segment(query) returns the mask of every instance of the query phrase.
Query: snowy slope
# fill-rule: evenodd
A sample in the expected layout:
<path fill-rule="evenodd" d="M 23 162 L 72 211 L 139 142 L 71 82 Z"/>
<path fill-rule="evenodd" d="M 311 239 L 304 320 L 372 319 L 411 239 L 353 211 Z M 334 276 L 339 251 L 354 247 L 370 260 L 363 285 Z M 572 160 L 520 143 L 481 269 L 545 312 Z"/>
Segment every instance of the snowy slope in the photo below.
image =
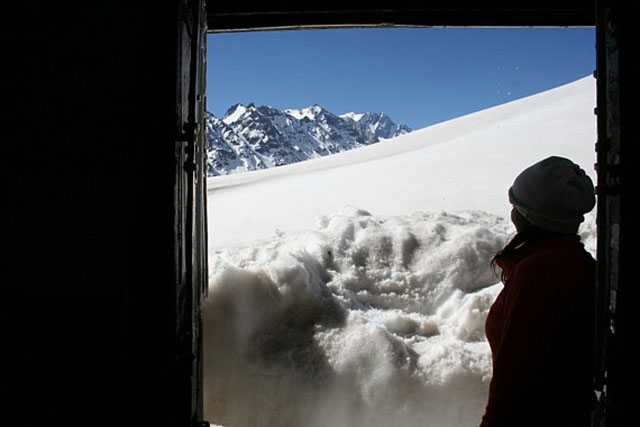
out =
<path fill-rule="evenodd" d="M 205 417 L 221 425 L 333 427 L 473 427 L 478 425 L 484 409 L 491 373 L 490 351 L 484 335 L 484 322 L 489 308 L 502 286 L 489 266 L 490 259 L 514 231 L 507 218 L 509 210 L 506 192 L 514 177 L 527 165 L 550 155 L 569 156 L 593 176 L 595 129 L 595 83 L 590 77 L 550 91 L 453 120 L 365 148 L 274 169 L 209 179 L 209 192 L 211 277 L 204 312 Z M 591 213 L 580 231 L 588 249 L 594 251 L 594 217 Z"/>
<path fill-rule="evenodd" d="M 388 215 L 416 211 L 452 211 L 478 209 L 506 216 L 509 210 L 506 192 L 516 174 L 526 166 L 549 155 L 569 156 L 594 178 L 596 120 L 593 111 L 595 104 L 595 81 L 591 76 L 547 92 L 478 112 L 370 146 L 278 168 L 213 178 L 209 180 L 210 243 L 214 249 L 268 237 L 277 230 L 286 231 L 313 227 L 317 216 L 331 214 L 351 204 L 376 214 Z"/>

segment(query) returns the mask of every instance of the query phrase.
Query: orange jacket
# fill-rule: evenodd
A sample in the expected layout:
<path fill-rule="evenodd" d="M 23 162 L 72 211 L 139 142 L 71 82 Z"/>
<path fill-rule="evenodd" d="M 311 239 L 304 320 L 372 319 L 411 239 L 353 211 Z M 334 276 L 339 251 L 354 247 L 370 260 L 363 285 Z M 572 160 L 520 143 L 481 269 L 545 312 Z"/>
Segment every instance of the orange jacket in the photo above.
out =
<path fill-rule="evenodd" d="M 594 398 L 592 384 L 594 329 L 595 261 L 585 249 L 578 236 L 560 235 L 526 243 L 509 256 L 498 257 L 497 262 L 506 275 L 505 286 L 492 306 L 486 320 L 485 330 L 491 348 L 493 361 L 493 376 L 491 381 L 488 402 L 481 427 L 569 426 L 588 426 L 591 407 Z"/>

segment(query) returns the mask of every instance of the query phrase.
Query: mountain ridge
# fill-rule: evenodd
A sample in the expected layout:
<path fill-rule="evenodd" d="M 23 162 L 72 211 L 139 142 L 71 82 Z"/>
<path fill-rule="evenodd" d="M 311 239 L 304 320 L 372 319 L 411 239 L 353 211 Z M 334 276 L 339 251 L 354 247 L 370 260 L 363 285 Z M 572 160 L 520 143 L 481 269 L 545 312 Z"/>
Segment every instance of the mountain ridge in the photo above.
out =
<path fill-rule="evenodd" d="M 264 169 L 298 162 L 340 152 L 367 145 L 408 133 L 412 131 L 407 125 L 398 125 L 384 112 L 346 113 L 338 116 L 317 104 L 298 110 L 289 108 L 280 110 L 265 105 L 257 106 L 253 103 L 245 105 L 239 103 L 230 107 L 222 119 L 208 112 L 206 116 L 207 164 L 207 176 L 213 176 Z"/>

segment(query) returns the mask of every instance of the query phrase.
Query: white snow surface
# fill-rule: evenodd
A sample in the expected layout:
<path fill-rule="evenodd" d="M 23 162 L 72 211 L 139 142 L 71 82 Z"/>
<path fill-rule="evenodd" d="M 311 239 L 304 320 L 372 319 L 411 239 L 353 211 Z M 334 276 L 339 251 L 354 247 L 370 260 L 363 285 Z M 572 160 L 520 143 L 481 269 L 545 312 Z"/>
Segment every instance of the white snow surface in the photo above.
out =
<path fill-rule="evenodd" d="M 348 152 L 267 170 L 209 178 L 210 279 L 209 294 L 204 306 L 205 412 L 207 420 L 226 426 L 415 426 L 462 427 L 478 425 L 484 409 L 491 375 L 491 357 L 484 333 L 485 315 L 502 286 L 489 266 L 490 259 L 515 232 L 510 224 L 507 191 L 516 175 L 527 166 L 550 155 L 567 156 L 579 164 L 595 180 L 595 80 L 587 77 L 564 86 Z M 588 250 L 595 252 L 595 215 L 591 212 L 579 231 Z"/>
<path fill-rule="evenodd" d="M 241 105 L 237 105 L 233 112 L 231 112 L 227 115 L 225 117 L 222 121 L 227 124 L 229 124 L 233 123 L 239 119 L 247 110 L 245 106 Z"/>
<path fill-rule="evenodd" d="M 364 113 L 349 112 L 340 115 L 341 118 L 348 118 L 357 122 L 358 121 L 364 116 Z"/>
<path fill-rule="evenodd" d="M 314 120 L 316 116 L 320 113 L 321 107 L 317 105 L 314 105 L 307 107 L 300 110 L 296 109 L 285 109 L 284 112 L 297 119 L 301 121 L 304 117 L 311 119 L 309 120 Z"/>

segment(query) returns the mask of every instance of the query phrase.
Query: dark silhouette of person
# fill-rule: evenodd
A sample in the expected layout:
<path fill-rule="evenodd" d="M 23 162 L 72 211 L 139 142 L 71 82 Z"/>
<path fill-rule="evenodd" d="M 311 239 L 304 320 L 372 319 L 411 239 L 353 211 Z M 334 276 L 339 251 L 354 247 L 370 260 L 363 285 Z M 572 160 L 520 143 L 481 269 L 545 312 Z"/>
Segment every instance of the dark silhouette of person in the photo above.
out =
<path fill-rule="evenodd" d="M 591 412 L 595 399 L 592 383 L 594 343 L 595 260 L 585 249 L 577 232 L 586 215 L 595 205 L 595 191 L 592 181 L 581 168 L 569 159 L 553 156 L 532 165 L 518 175 L 508 193 L 513 208 L 511 214 L 517 233 L 493 259 L 494 268 L 500 267 L 504 287 L 493 304 L 486 319 L 485 330 L 492 351 L 493 372 L 486 409 L 480 427 L 518 427 L 539 426 L 586 427 L 590 425 Z"/>

